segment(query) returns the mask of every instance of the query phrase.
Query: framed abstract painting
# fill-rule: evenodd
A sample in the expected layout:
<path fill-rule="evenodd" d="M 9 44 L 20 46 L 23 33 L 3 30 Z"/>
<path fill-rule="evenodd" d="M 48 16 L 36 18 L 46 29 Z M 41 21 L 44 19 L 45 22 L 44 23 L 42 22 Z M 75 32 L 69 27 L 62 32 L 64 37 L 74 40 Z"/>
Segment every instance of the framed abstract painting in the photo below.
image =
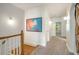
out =
<path fill-rule="evenodd" d="M 40 17 L 36 18 L 26 19 L 26 29 L 27 31 L 36 32 L 42 32 L 42 17 Z"/>

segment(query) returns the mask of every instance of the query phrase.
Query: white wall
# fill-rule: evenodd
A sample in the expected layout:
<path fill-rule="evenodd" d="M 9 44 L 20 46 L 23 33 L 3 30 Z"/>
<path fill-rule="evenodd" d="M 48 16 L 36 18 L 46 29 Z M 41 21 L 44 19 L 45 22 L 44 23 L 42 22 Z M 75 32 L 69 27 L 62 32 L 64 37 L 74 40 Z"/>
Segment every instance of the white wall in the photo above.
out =
<path fill-rule="evenodd" d="M 10 4 L 4 3 L 6 4 L 1 3 L 3 4 L 0 4 L 0 34 L 1 38 L 3 36 L 9 35 L 13 35 L 19 33 L 20 33 L 21 30 L 23 30 L 24 25 L 23 27 L 24 23 L 24 11 L 19 9 L 19 8 L 16 7 Z M 14 47 L 16 43 L 16 45 L 17 47 L 18 43 L 18 40 L 17 42 L 15 41 L 19 39 L 20 38 L 12 38 L 10 41 L 9 39 L 7 40 L 6 41 L 4 45 L 0 45 L 1 46 L 0 47 L 2 50 L 1 49 L 2 54 L 6 54 L 8 51 L 8 49 Z M 9 17 L 13 17 L 13 19 L 12 19 L 14 22 L 15 23 L 11 25 L 8 23 Z M 1 44 L 2 41 L 0 41 L 0 44 Z M 7 51 L 6 52 L 6 50 L 7 50 Z M 16 40 L 15 40 L 15 39 L 16 39 Z"/>
<path fill-rule="evenodd" d="M 75 30 L 75 4 L 72 4 L 70 12 L 70 43 L 69 41 L 70 45 L 69 43 L 70 48 L 73 53 L 76 53 L 76 43 Z"/>
<path fill-rule="evenodd" d="M 52 24 L 51 22 L 50 33 L 50 38 L 52 36 L 56 36 L 56 23 L 52 21 L 51 20 Z"/>
<path fill-rule="evenodd" d="M 37 45 L 41 45 L 45 46 L 47 41 L 49 40 L 49 33 L 45 31 L 48 31 L 49 27 L 48 29 L 49 26 L 45 24 L 48 23 L 48 18 L 49 20 L 48 14 L 45 8 L 45 7 L 38 6 L 40 7 L 35 7 L 27 9 L 25 12 L 25 29 L 24 27 L 25 35 L 25 43 L 28 44 L 35 46 Z M 42 17 L 42 32 L 30 32 L 26 31 L 26 19 L 33 18 L 37 18 L 38 17 Z M 48 27 L 47 28 L 47 26 L 48 26 Z"/>
<path fill-rule="evenodd" d="M 34 45 L 34 46 L 39 44 L 40 36 L 41 32 L 30 32 L 26 31 L 26 20 L 30 18 L 34 18 L 41 17 L 40 12 L 40 8 L 38 7 L 34 8 L 31 8 L 26 10 L 25 13 L 25 27 L 24 29 L 25 33 L 24 31 L 25 35 L 25 41 L 23 41 L 27 44 Z"/>
<path fill-rule="evenodd" d="M 24 11 L 23 11 L 16 7 L 11 5 L 12 4 L 6 4 L 8 3 L 4 4 L 0 4 L 0 9 L 1 7 L 0 12 L 0 36 L 9 35 L 19 33 L 22 29 L 23 31 L 23 25 L 24 15 Z M 13 21 L 16 22 L 12 25 L 8 24 L 8 21 L 9 17 L 13 17 Z"/>
<path fill-rule="evenodd" d="M 75 31 L 75 4 L 72 4 L 71 7 L 71 9 L 70 7 L 68 14 L 69 12 L 69 17 L 70 17 L 67 21 L 68 25 L 67 23 L 68 26 L 67 27 L 67 46 L 70 52 L 74 53 L 75 55 L 76 53 L 76 44 Z"/>
<path fill-rule="evenodd" d="M 61 36 L 64 37 L 66 37 L 66 28 L 67 22 L 68 21 L 64 20 L 62 22 L 62 32 Z"/>

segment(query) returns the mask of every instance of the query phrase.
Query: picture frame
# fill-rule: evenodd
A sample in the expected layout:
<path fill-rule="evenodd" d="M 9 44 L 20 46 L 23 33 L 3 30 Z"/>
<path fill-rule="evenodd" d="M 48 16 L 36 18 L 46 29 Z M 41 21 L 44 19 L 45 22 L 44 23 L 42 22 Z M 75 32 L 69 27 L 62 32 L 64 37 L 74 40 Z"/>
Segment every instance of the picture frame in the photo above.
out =
<path fill-rule="evenodd" d="M 35 32 L 42 32 L 42 17 L 36 17 L 38 18 L 34 18 L 26 19 L 26 31 Z"/>

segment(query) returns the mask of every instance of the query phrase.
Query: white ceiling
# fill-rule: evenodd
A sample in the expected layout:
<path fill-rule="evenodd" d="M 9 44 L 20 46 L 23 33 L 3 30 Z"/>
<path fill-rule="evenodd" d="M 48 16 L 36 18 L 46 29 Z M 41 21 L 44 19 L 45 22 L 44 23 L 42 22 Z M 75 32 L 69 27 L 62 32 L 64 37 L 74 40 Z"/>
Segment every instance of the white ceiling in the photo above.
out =
<path fill-rule="evenodd" d="M 26 10 L 28 8 L 40 6 L 46 6 L 49 12 L 52 17 L 56 17 L 60 16 L 58 17 L 65 16 L 66 15 L 69 8 L 70 8 L 71 4 L 67 3 L 11 3 L 15 6 L 18 7 L 23 10 Z"/>
<path fill-rule="evenodd" d="M 62 17 L 63 15 L 63 17 L 67 15 L 67 11 L 68 13 L 70 6 L 71 8 L 71 4 L 67 3 L 55 3 L 53 4 L 48 4 L 47 7 L 48 10 L 50 15 L 52 16 L 50 17 Z"/>
<path fill-rule="evenodd" d="M 26 10 L 28 8 L 35 7 L 43 5 L 42 3 L 11 3 L 15 6 L 18 7 L 23 10 Z"/>

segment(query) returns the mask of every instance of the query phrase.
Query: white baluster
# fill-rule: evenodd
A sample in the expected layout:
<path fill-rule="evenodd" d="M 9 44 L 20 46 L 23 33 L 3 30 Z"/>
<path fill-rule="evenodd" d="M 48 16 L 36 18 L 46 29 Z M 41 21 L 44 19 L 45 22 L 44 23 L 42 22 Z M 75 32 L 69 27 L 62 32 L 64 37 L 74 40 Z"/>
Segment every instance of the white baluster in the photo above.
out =
<path fill-rule="evenodd" d="M 2 47 L 4 48 L 1 48 L 5 50 L 1 52 L 4 53 L 2 54 L 6 55 L 8 50 L 7 48 L 8 46 L 7 45 L 9 44 L 5 43 L 4 43 Z M 6 42 L 6 39 L 2 40 Z"/>
<path fill-rule="evenodd" d="M 10 51 L 10 39 L 12 38 L 8 38 L 7 41 L 7 45 L 8 43 L 7 48 L 7 54 L 10 55 L 11 54 Z"/>
<path fill-rule="evenodd" d="M 11 56 L 12 46 L 11 48 L 12 44 L 11 45 L 12 38 L 10 38 L 9 41 L 9 47 L 8 45 L 9 49 L 9 53 Z"/>

